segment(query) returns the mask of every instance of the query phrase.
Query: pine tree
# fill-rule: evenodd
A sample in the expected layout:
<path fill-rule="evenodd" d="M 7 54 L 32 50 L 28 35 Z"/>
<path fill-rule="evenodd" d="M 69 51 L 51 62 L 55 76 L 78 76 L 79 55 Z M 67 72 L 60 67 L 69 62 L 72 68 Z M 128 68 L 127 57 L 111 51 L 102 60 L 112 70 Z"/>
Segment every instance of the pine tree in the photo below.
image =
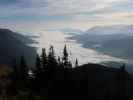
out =
<path fill-rule="evenodd" d="M 49 50 L 48 59 L 48 66 L 51 70 L 51 68 L 54 69 L 57 65 L 58 64 L 56 59 L 55 56 L 54 47 L 52 45 Z"/>
<path fill-rule="evenodd" d="M 41 64 L 41 60 L 39 55 L 37 53 L 36 60 L 36 65 L 35 65 L 37 73 L 41 73 L 40 72 L 42 69 Z"/>
<path fill-rule="evenodd" d="M 51 46 L 49 50 L 48 59 L 48 71 L 49 77 L 51 80 L 54 76 L 54 73 L 58 65 L 57 60 L 56 60 L 53 46 Z"/>
<path fill-rule="evenodd" d="M 46 70 L 47 68 L 47 57 L 45 48 L 43 48 L 42 51 L 41 58 L 43 69 Z"/>
<path fill-rule="evenodd" d="M 49 49 L 49 57 L 50 55 L 53 59 L 55 56 L 54 47 L 51 45 Z"/>
<path fill-rule="evenodd" d="M 75 66 L 76 67 L 78 67 L 78 59 L 76 59 Z"/>
<path fill-rule="evenodd" d="M 53 64 L 57 64 L 57 62 L 55 56 L 54 47 L 52 45 L 49 50 L 49 54 L 48 57 L 49 63 Z"/>
<path fill-rule="evenodd" d="M 64 46 L 63 55 L 63 63 L 65 67 L 67 67 L 69 62 L 68 59 L 68 54 L 66 45 Z"/>

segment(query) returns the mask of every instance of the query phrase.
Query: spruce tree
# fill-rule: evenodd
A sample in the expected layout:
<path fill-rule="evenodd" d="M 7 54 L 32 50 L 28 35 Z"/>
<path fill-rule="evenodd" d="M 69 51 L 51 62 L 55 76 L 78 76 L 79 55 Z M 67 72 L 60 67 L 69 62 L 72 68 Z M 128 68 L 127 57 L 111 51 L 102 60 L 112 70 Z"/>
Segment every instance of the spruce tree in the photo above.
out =
<path fill-rule="evenodd" d="M 49 77 L 51 80 L 54 76 L 55 71 L 56 73 L 55 69 L 56 70 L 58 64 L 56 59 L 55 56 L 54 49 L 52 45 L 49 50 L 48 59 L 48 71 Z"/>
<path fill-rule="evenodd" d="M 54 59 L 55 55 L 54 48 L 53 46 L 50 46 L 49 51 L 49 56 L 53 57 Z"/>
<path fill-rule="evenodd" d="M 47 69 L 47 57 L 45 48 L 42 49 L 41 60 L 44 71 L 45 70 Z"/>
<path fill-rule="evenodd" d="M 52 65 L 56 65 L 57 63 L 55 56 L 54 47 L 52 45 L 49 50 L 48 61 L 49 64 Z"/>
<path fill-rule="evenodd" d="M 36 62 L 35 65 L 37 73 L 40 73 L 42 69 L 41 64 L 41 60 L 39 55 L 37 54 L 36 58 Z"/>
<path fill-rule="evenodd" d="M 76 59 L 75 66 L 76 67 L 78 67 L 78 59 Z"/>
<path fill-rule="evenodd" d="M 63 61 L 64 67 L 68 67 L 68 62 L 69 64 L 68 58 L 68 54 L 66 45 L 64 46 L 63 55 Z"/>

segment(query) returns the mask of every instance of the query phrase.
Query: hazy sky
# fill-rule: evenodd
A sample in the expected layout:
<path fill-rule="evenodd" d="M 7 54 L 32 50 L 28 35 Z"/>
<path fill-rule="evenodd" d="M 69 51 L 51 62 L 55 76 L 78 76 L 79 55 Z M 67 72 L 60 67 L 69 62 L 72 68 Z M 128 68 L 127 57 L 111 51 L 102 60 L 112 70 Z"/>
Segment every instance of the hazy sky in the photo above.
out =
<path fill-rule="evenodd" d="M 92 26 L 98 25 L 102 25 L 123 24 L 132 24 L 133 20 L 133 0 L 0 0 L 0 27 L 4 27 L 13 29 L 18 31 L 29 32 L 38 32 L 47 29 L 53 29 L 72 28 L 76 28 L 80 29 L 85 30 Z"/>

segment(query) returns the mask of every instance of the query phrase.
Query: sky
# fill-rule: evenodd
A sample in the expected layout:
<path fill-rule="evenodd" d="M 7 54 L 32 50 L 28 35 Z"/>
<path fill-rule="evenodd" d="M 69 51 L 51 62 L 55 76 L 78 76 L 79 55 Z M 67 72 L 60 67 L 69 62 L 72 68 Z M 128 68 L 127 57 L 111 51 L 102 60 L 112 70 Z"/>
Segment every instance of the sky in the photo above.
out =
<path fill-rule="evenodd" d="M 72 28 L 77 29 L 86 30 L 91 27 L 99 25 L 111 25 L 122 24 L 127 25 L 132 24 L 133 20 L 133 0 L 0 0 L 0 27 L 3 28 L 8 28 L 12 29 L 16 31 L 25 32 L 39 32 L 45 30 L 55 30 L 67 28 Z"/>

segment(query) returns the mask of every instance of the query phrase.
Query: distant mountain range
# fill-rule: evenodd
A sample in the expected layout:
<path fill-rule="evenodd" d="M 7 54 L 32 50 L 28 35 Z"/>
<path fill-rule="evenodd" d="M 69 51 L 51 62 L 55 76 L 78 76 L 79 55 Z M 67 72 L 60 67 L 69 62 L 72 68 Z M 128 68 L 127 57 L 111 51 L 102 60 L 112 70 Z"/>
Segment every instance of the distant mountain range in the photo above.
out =
<path fill-rule="evenodd" d="M 25 36 L 14 32 L 8 29 L 0 29 L 0 64 L 11 64 L 14 59 L 18 59 L 22 56 L 25 56 L 30 65 L 33 64 L 36 52 L 35 48 L 28 46 L 28 44 L 35 42 L 32 39 L 28 38 Z"/>
<path fill-rule="evenodd" d="M 88 30 L 83 34 L 76 34 L 71 37 L 69 37 L 69 39 L 73 39 L 77 40 L 77 42 L 82 44 L 83 46 L 83 47 L 87 48 L 91 48 L 106 54 L 112 55 L 118 57 L 130 59 L 133 59 L 133 45 L 132 47 L 133 41 L 133 25 L 116 25 L 112 26 L 97 26 L 92 28 Z"/>
<path fill-rule="evenodd" d="M 92 28 L 87 30 L 85 33 L 90 34 L 122 34 L 131 35 L 133 32 L 133 25 L 114 25 L 110 26 L 96 26 Z"/>

